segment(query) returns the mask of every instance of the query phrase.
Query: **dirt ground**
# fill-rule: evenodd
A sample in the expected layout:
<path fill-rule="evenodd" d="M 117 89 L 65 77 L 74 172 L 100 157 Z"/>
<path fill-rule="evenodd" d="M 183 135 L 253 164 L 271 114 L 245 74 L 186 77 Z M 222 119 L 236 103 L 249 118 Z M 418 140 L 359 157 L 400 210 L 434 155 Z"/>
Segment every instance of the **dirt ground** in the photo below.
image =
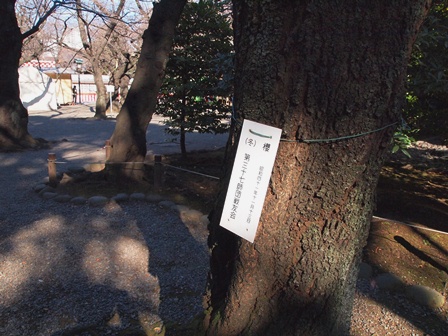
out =
<path fill-rule="evenodd" d="M 427 142 L 420 142 L 410 149 L 411 159 L 401 153 L 392 155 L 382 170 L 377 192 L 377 205 L 372 222 L 368 243 L 364 250 L 363 261 L 374 268 L 372 278 L 380 274 L 389 273 L 398 277 L 406 285 L 422 285 L 433 289 L 446 296 L 448 288 L 448 147 L 433 145 Z M 369 321 L 362 330 L 353 328 L 352 333 L 357 336 L 372 335 L 444 335 L 448 327 L 448 304 L 434 310 L 428 307 L 420 307 L 407 299 L 402 294 L 380 293 L 371 288 L 374 284 L 367 284 L 367 290 L 361 282 L 358 288 L 354 314 L 363 316 L 355 316 L 354 325 L 359 326 L 359 320 L 365 319 Z M 195 199 L 205 212 L 213 206 L 213 198 L 219 187 L 217 181 L 204 177 L 167 170 L 167 190 L 187 200 Z M 219 176 L 221 167 L 222 152 L 192 154 L 186 162 L 176 156 L 171 156 L 165 159 L 169 164 L 212 175 Z"/>
<path fill-rule="evenodd" d="M 410 159 L 403 157 L 394 158 L 383 168 L 378 187 L 376 216 L 381 218 L 373 220 L 368 245 L 365 250 L 365 260 L 379 269 L 396 274 L 400 274 L 409 284 L 418 284 L 430 287 L 441 293 L 445 292 L 448 281 L 448 234 L 442 232 L 448 232 L 448 167 L 447 152 L 440 151 L 438 156 L 431 156 L 430 151 L 421 148 L 413 150 L 414 156 Z M 393 220 L 411 225 L 401 225 Z M 387 217 L 393 221 L 380 220 Z"/>
<path fill-rule="evenodd" d="M 368 243 L 364 251 L 363 261 L 373 267 L 373 274 L 391 273 L 397 276 L 407 285 L 421 285 L 429 287 L 445 295 L 448 287 L 448 224 L 448 164 L 446 147 L 423 143 L 410 150 L 412 157 L 408 158 L 401 154 L 394 155 L 383 168 L 377 191 L 377 207 L 371 227 Z M 164 156 L 165 172 L 163 194 L 175 202 L 187 204 L 205 213 L 212 209 L 219 187 L 219 181 L 209 176 L 221 176 L 224 150 L 216 151 L 190 153 L 186 161 L 178 155 Z M 367 297 L 362 298 L 362 314 L 369 317 L 372 325 L 377 325 L 376 331 L 368 330 L 356 330 L 354 336 L 395 334 L 386 331 L 388 322 L 384 322 L 385 306 L 398 314 L 409 326 L 400 326 L 398 334 L 409 335 L 415 330 L 422 331 L 414 335 L 438 335 L 439 333 L 431 334 L 428 330 L 446 330 L 448 326 L 448 304 L 434 312 L 422 308 L 421 319 L 412 317 L 416 308 L 386 293 L 377 297 L 374 303 Z M 197 175 L 169 167 L 174 166 L 208 175 Z M 94 191 L 98 191 L 98 186 L 93 186 Z M 424 327 L 431 324 L 431 329 Z"/>

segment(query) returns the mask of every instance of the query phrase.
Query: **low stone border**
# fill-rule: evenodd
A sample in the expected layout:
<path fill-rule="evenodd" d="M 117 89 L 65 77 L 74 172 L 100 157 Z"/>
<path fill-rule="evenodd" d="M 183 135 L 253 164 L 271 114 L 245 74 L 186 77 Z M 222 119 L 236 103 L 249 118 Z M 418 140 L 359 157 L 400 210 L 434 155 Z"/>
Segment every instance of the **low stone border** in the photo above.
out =
<path fill-rule="evenodd" d="M 56 189 L 44 183 L 40 183 L 33 187 L 33 189 L 38 195 L 44 199 L 62 203 L 69 203 L 75 205 L 87 205 L 95 207 L 101 207 L 106 205 L 111 202 L 117 203 L 117 204 L 130 201 L 145 202 L 156 204 L 160 207 L 177 212 L 183 220 L 185 219 L 199 222 L 204 225 L 208 225 L 209 221 L 208 216 L 197 210 L 189 208 L 188 206 L 177 204 L 171 201 L 165 199 L 160 195 L 152 193 L 147 194 L 135 192 L 131 194 L 123 193 L 119 193 L 114 196 L 109 198 L 101 195 L 94 196 L 87 198 L 80 196 L 72 196 L 68 194 L 59 194 Z"/>
<path fill-rule="evenodd" d="M 394 292 L 403 292 L 407 298 L 421 305 L 424 305 L 434 309 L 443 307 L 446 300 L 445 296 L 433 289 L 432 288 L 420 285 L 407 285 L 397 276 L 391 273 L 382 273 L 373 277 L 373 270 L 371 266 L 363 262 L 360 264 L 358 277 L 364 279 L 370 279 L 372 285 L 379 289 Z"/>

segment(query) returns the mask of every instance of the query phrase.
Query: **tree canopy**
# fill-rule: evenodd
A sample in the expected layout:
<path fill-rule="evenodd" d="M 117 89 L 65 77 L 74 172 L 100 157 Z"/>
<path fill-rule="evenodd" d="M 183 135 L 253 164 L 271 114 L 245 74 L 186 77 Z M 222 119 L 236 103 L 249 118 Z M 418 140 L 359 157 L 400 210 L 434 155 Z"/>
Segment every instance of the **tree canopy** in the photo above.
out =
<path fill-rule="evenodd" d="M 438 135 L 448 142 L 448 6 L 446 1 L 435 1 L 428 16 L 425 21 L 416 41 L 408 70 L 408 92 L 407 97 L 408 103 L 405 113 L 411 128 L 418 131 L 420 136 L 431 136 Z"/>
<path fill-rule="evenodd" d="M 228 128 L 228 123 L 223 123 L 223 119 L 229 117 L 231 87 L 226 77 L 231 70 L 228 66 L 232 50 L 232 31 L 229 20 L 224 14 L 223 6 L 208 0 L 202 0 L 196 3 L 188 3 L 185 7 L 174 38 L 173 47 L 166 71 L 164 84 L 161 89 L 161 94 L 159 98 L 157 112 L 169 118 L 166 122 L 168 132 L 175 134 L 180 134 L 181 150 L 186 155 L 185 132 L 216 133 L 225 132 Z"/>

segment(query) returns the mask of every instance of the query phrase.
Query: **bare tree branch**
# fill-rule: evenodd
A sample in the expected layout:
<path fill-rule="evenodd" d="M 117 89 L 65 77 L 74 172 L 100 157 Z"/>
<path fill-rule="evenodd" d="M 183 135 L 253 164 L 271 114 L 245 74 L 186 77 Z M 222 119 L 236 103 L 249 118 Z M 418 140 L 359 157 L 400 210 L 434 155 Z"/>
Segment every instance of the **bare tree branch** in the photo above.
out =
<path fill-rule="evenodd" d="M 22 40 L 23 40 L 36 33 L 40 28 L 42 24 L 46 21 L 49 16 L 53 14 L 53 13 L 57 8 L 61 6 L 61 2 L 59 1 L 55 1 L 50 9 L 41 17 L 39 19 L 33 27 L 29 30 L 22 34 Z"/>
<path fill-rule="evenodd" d="M 141 16 L 143 16 L 148 22 L 150 18 L 150 16 L 148 12 L 144 10 L 143 6 L 141 4 L 140 0 L 135 0 L 135 2 Z"/>

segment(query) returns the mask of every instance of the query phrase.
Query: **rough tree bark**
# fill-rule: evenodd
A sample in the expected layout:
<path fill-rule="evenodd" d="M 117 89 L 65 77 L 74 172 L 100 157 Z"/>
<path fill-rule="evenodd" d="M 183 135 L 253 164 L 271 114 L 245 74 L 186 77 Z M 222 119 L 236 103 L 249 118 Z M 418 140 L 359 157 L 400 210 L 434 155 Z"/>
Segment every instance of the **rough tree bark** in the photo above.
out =
<path fill-rule="evenodd" d="M 135 68 L 138 58 L 137 56 L 133 56 L 128 53 L 123 55 L 124 61 L 113 71 L 112 76 L 112 83 L 115 87 L 115 91 L 113 95 L 114 105 L 114 109 L 121 109 L 122 104 L 125 100 L 127 96 L 129 90 L 129 86 L 131 77 L 129 73 Z"/>
<path fill-rule="evenodd" d="M 416 33 L 429 5 L 428 0 L 366 1 L 306 1 L 234 0 L 235 47 L 236 51 L 235 86 L 235 109 L 241 120 L 245 118 L 281 128 L 284 140 L 280 144 L 263 211 L 254 244 L 244 241 L 218 226 L 224 200 L 226 184 L 211 218 L 209 244 L 212 251 L 210 275 L 206 300 L 208 311 L 206 326 L 208 335 L 348 335 L 356 275 L 361 252 L 367 237 L 378 176 L 391 142 L 394 126 L 384 127 L 399 122 L 404 90 L 406 67 Z M 373 132 L 357 137 L 327 142 L 303 143 L 302 139 L 327 139 Z"/>
<path fill-rule="evenodd" d="M 0 54 L 0 150 L 13 150 L 36 147 L 38 143 L 28 132 L 28 113 L 20 100 L 18 68 L 21 54 L 22 42 L 22 35 L 18 26 L 15 13 L 15 0 L 6 0 L 0 2 L 0 45 L 3 46 L 3 50 Z"/>
<path fill-rule="evenodd" d="M 117 118 L 117 123 L 111 139 L 111 153 L 108 163 L 136 162 L 143 162 L 146 155 L 146 131 L 156 107 L 158 93 L 163 81 L 164 72 L 171 48 L 176 27 L 185 4 L 187 0 L 163 0 L 158 3 L 154 3 L 154 9 L 148 27 L 143 36 L 142 48 L 133 83 Z M 139 179 L 141 170 L 124 169 L 120 170 L 114 169 L 119 165 L 108 165 L 109 171 L 129 177 Z"/>

